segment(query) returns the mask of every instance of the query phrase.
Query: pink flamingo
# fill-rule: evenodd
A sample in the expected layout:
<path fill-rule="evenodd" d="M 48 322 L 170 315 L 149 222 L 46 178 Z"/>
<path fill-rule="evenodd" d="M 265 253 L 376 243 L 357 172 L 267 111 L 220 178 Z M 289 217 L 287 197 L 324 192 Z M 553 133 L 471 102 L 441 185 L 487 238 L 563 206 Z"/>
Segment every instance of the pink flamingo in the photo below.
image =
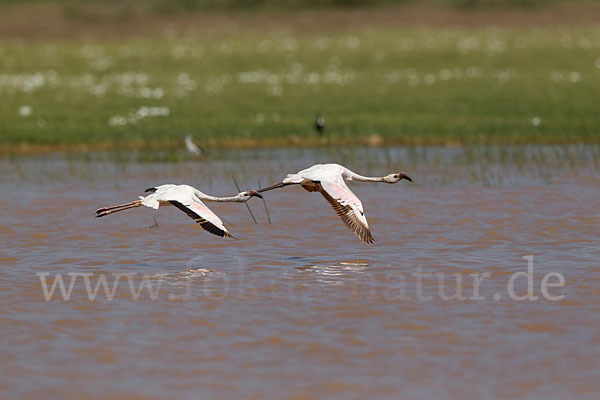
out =
<path fill-rule="evenodd" d="M 392 184 L 404 179 L 412 182 L 411 178 L 403 172 L 391 174 L 381 177 L 367 177 L 357 174 L 338 164 L 318 164 L 294 174 L 288 174 L 282 182 L 256 191 L 262 192 L 287 186 L 298 184 L 308 191 L 321 193 L 330 204 L 346 226 L 364 242 L 369 245 L 374 242 L 367 220 L 364 214 L 362 203 L 347 186 L 344 181 L 379 182 Z"/>

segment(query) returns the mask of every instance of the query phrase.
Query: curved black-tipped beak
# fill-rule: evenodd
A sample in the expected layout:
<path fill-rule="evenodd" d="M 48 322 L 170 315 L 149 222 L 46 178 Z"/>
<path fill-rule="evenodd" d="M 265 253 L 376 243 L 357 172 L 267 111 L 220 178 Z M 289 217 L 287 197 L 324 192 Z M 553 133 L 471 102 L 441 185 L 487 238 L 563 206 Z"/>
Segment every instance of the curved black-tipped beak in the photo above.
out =
<path fill-rule="evenodd" d="M 262 199 L 263 197 L 259 192 L 252 190 L 253 191 L 249 191 L 248 194 L 252 197 L 257 197 Z"/>
<path fill-rule="evenodd" d="M 412 178 L 411 178 L 407 175 L 405 173 L 401 173 L 400 176 L 400 180 L 405 179 L 409 181 L 410 182 L 412 182 Z"/>

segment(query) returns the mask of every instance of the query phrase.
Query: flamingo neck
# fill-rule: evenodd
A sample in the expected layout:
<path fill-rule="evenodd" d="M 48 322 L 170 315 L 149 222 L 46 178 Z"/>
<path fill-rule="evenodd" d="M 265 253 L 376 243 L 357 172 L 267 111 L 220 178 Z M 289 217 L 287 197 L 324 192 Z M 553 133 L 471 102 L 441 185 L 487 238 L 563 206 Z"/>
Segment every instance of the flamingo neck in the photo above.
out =
<path fill-rule="evenodd" d="M 347 180 L 355 181 L 370 182 L 385 182 L 384 177 L 369 177 L 360 175 L 348 169 L 349 168 L 341 167 L 343 168 L 342 172 L 342 176 Z"/>
<path fill-rule="evenodd" d="M 244 198 L 239 194 L 235 196 L 225 197 L 217 197 L 203 194 L 202 196 L 197 196 L 202 200 L 214 202 L 244 202 Z"/>
<path fill-rule="evenodd" d="M 384 182 L 384 177 L 368 177 L 353 173 L 348 178 L 349 180 L 367 182 Z"/>

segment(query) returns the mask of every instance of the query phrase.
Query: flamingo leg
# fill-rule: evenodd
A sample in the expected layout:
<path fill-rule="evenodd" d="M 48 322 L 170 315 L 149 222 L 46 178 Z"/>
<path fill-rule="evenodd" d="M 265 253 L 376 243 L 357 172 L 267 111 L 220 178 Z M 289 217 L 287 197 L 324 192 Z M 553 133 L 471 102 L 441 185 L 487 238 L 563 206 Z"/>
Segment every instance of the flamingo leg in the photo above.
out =
<path fill-rule="evenodd" d="M 132 202 L 116 206 L 101 208 L 97 210 L 96 211 L 96 218 L 105 216 L 114 213 L 128 209 L 138 207 L 142 205 L 141 200 L 137 200 Z"/>
<path fill-rule="evenodd" d="M 281 188 L 286 186 L 294 184 L 295 183 L 285 183 L 281 182 L 261 189 L 256 190 L 256 192 L 260 193 L 275 189 Z"/>
<path fill-rule="evenodd" d="M 96 210 L 96 213 L 98 213 L 123 207 L 132 205 L 138 202 L 139 202 L 139 200 L 135 200 L 135 201 L 119 205 L 118 205 L 107 207 L 100 208 Z"/>

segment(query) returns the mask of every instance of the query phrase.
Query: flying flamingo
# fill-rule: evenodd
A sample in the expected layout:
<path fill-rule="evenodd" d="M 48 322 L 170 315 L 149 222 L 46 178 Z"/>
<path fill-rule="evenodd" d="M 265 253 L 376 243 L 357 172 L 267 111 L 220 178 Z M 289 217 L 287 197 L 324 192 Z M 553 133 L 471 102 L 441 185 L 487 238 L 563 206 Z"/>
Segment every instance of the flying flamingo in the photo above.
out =
<path fill-rule="evenodd" d="M 413 182 L 411 178 L 403 172 L 387 175 L 383 177 L 367 177 L 359 175 L 338 164 L 318 164 L 294 174 L 288 174 L 282 182 L 256 191 L 263 192 L 291 185 L 298 184 L 308 191 L 321 193 L 330 204 L 346 226 L 366 244 L 372 244 L 374 240 L 370 231 L 363 209 L 361 201 L 350 190 L 343 180 L 369 182 L 396 183 L 403 179 Z"/>
<path fill-rule="evenodd" d="M 263 198 L 258 192 L 253 190 L 239 193 L 235 196 L 229 197 L 216 197 L 205 194 L 193 187 L 188 185 L 184 185 L 165 184 L 147 189 L 146 188 L 145 193 L 151 193 L 146 196 L 139 196 L 139 200 L 124 204 L 110 207 L 101 208 L 96 211 L 96 218 L 104 216 L 131 208 L 145 206 L 150 208 L 157 209 L 161 206 L 173 205 L 183 211 L 205 230 L 215 235 L 222 237 L 233 237 L 225 227 L 221 219 L 206 206 L 202 201 L 223 202 L 247 202 L 252 196 Z"/>

